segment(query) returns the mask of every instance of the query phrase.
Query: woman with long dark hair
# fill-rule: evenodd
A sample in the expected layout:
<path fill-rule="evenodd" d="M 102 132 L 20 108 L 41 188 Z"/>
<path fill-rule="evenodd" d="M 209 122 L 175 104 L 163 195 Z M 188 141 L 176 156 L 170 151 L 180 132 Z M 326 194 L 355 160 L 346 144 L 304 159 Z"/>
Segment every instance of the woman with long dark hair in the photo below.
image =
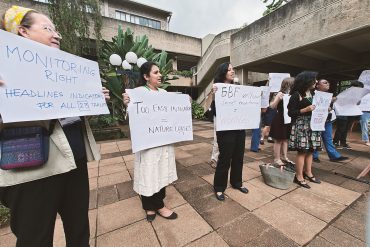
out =
<path fill-rule="evenodd" d="M 216 131 L 217 140 L 219 148 L 219 155 L 214 178 L 214 188 L 217 199 L 221 201 L 225 200 L 224 192 L 227 186 L 229 170 L 231 166 L 230 177 L 230 182 L 233 188 L 238 190 L 244 193 L 248 193 L 248 189 L 244 187 L 243 188 L 242 179 L 243 162 L 245 146 L 245 130 L 230 130 L 226 131 Z M 231 64 L 227 62 L 218 66 L 214 79 L 214 83 L 224 83 L 233 84 L 235 72 Z M 213 101 L 211 106 L 215 117 L 216 113 L 215 101 Z M 215 94 L 217 88 L 214 84 L 213 91 Z"/>
<path fill-rule="evenodd" d="M 164 205 L 164 199 L 166 194 L 165 187 L 175 181 L 177 178 L 174 145 L 165 145 L 140 151 L 135 153 L 134 168 L 134 190 L 141 196 L 143 209 L 146 211 L 147 217 L 147 221 L 152 222 L 157 214 L 166 219 L 176 219 L 178 215 Z M 160 93 L 165 93 L 166 91 L 160 88 L 161 80 L 162 77 L 158 67 L 154 62 L 145 62 L 140 68 L 140 81 L 141 85 L 134 90 L 140 90 L 158 93 L 158 97 L 160 97 Z M 123 97 L 124 104 L 127 105 L 130 101 L 128 94 L 124 92 Z"/>
<path fill-rule="evenodd" d="M 294 84 L 291 90 L 291 97 L 288 106 L 288 115 L 292 118 L 290 138 L 289 141 L 289 149 L 297 151 L 296 166 L 296 176 L 294 181 L 299 185 L 305 188 L 310 188 L 310 186 L 306 183 L 305 178 L 314 183 L 321 183 L 319 179 L 312 174 L 312 168 L 313 150 L 321 150 L 321 133 L 317 131 L 312 131 L 310 127 L 311 115 L 315 107 L 312 103 L 313 97 L 312 92 L 317 82 L 317 72 L 305 71 L 297 75 L 294 81 Z"/>

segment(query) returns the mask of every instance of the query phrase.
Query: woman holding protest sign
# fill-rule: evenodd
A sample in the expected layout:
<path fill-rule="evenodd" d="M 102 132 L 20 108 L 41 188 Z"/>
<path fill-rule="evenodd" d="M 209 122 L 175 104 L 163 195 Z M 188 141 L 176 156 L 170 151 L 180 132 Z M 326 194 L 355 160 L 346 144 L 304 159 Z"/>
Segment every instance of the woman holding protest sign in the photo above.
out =
<path fill-rule="evenodd" d="M 134 171 L 134 190 L 141 196 L 143 209 L 146 211 L 147 219 L 150 222 L 154 220 L 157 214 L 163 218 L 171 220 L 177 218 L 177 214 L 164 205 L 164 200 L 166 193 L 166 186 L 177 180 L 177 176 L 176 167 L 174 147 L 173 145 L 166 145 L 135 152 Z M 160 88 L 161 80 L 161 75 L 158 66 L 152 62 L 145 62 L 140 68 L 140 82 L 142 86 L 137 87 L 135 90 L 140 90 L 158 93 L 158 97 L 160 97 L 160 93 L 165 93 L 166 91 Z M 124 92 L 123 97 L 123 101 L 126 106 L 130 103 L 130 98 L 128 94 Z"/>
<path fill-rule="evenodd" d="M 325 146 L 327 154 L 330 160 L 331 161 L 336 162 L 343 161 L 348 159 L 348 157 L 342 156 L 336 149 L 336 148 L 333 143 L 332 132 L 332 113 L 331 113 L 334 101 L 335 101 L 335 97 L 333 97 L 332 102 L 330 106 L 330 109 L 328 109 L 329 113 L 327 119 L 325 123 L 325 129 L 321 134 L 324 146 Z M 330 83 L 325 79 L 321 79 L 317 82 L 316 86 L 316 90 L 324 92 L 328 92 L 330 87 Z M 313 160 L 318 163 L 320 162 L 319 155 L 319 153 L 316 149 L 313 154 Z"/>
<path fill-rule="evenodd" d="M 67 246 L 74 246 L 78 247 L 89 246 L 89 220 L 88 216 L 89 198 L 89 185 L 87 167 L 87 161 L 98 160 L 100 156 L 87 120 L 79 117 L 70 118 L 48 121 L 35 121 L 4 124 L 0 121 L 1 137 L 7 133 L 16 132 L 20 130 L 43 127 L 48 145 L 42 145 L 40 149 L 46 150 L 48 156 L 39 167 L 28 168 L 19 166 L 18 169 L 0 170 L 0 202 L 11 209 L 11 228 L 17 239 L 17 246 L 37 247 L 42 246 L 52 246 L 55 221 L 58 213 L 63 222 Z M 2 29 L 53 48 L 59 49 L 61 37 L 48 17 L 34 10 L 17 6 L 13 6 L 5 12 L 2 21 Z M 109 91 L 103 90 L 105 98 L 109 99 Z M 23 151 L 14 149 L 15 154 Z M 2 159 L 0 167 L 4 169 Z M 9 140 L 1 139 L 2 143 Z M 22 67 L 18 71 L 22 74 Z M 32 150 L 37 154 L 39 150 Z M 3 82 L 6 86 L 6 77 Z M 27 140 L 26 135 L 22 140 Z"/>
<path fill-rule="evenodd" d="M 306 183 L 305 178 L 314 183 L 321 183 L 319 179 L 312 174 L 312 168 L 313 150 L 321 150 L 321 132 L 311 130 L 310 123 L 312 112 L 316 107 L 312 103 L 313 97 L 312 92 L 317 82 L 317 72 L 305 71 L 297 75 L 294 81 L 294 84 L 291 91 L 291 97 L 288 106 L 288 114 L 292 119 L 290 136 L 289 141 L 289 149 L 297 151 L 296 164 L 296 173 L 295 182 L 299 185 L 305 188 L 310 188 L 310 186 Z"/>
<path fill-rule="evenodd" d="M 280 90 L 277 94 L 274 99 L 270 104 L 270 108 L 277 109 L 277 113 L 274 117 L 272 121 L 270 135 L 275 141 L 273 146 L 274 154 L 274 163 L 281 166 L 285 165 L 284 161 L 293 165 L 295 164 L 289 159 L 287 155 L 288 147 L 288 141 L 290 133 L 291 125 L 284 123 L 284 111 L 283 100 L 284 94 L 289 94 L 294 82 L 294 78 L 288 77 L 283 80 L 281 86 Z M 283 161 L 281 158 L 281 152 L 283 155 Z"/>
<path fill-rule="evenodd" d="M 242 180 L 243 162 L 245 146 L 245 137 L 246 135 L 245 130 L 231 130 L 227 131 L 216 131 L 218 145 L 219 147 L 219 154 L 214 179 L 214 188 L 217 199 L 221 201 L 225 200 L 224 192 L 227 186 L 229 170 L 231 166 L 230 177 L 230 182 L 233 188 L 238 190 L 244 193 L 248 193 L 248 188 L 243 187 Z M 214 84 L 220 83 L 235 84 L 233 83 L 235 73 L 231 64 L 227 62 L 218 66 L 214 80 Z M 213 101 L 211 107 L 215 117 L 216 115 L 216 108 L 215 101 Z M 218 86 L 214 85 L 212 91 L 215 95 Z"/>

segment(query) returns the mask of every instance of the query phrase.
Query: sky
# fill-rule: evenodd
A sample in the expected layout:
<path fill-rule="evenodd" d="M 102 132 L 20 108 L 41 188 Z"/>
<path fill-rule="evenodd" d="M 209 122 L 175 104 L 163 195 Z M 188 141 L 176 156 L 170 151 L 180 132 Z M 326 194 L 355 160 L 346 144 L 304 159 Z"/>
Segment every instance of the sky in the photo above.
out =
<path fill-rule="evenodd" d="M 135 1 L 172 12 L 169 31 L 200 38 L 202 38 L 210 33 L 215 34 L 231 29 L 240 27 L 246 23 L 250 24 L 261 17 L 266 8 L 261 0 L 135 0 Z"/>

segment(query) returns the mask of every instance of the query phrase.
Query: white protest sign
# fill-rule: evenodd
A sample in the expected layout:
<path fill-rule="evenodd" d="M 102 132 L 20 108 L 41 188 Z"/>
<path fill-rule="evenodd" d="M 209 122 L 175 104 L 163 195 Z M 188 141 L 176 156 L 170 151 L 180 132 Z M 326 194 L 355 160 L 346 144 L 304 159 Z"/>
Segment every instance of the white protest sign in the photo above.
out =
<path fill-rule="evenodd" d="M 289 103 L 290 98 L 291 96 L 287 94 L 284 94 L 283 98 L 283 102 L 284 112 L 283 110 L 284 116 L 284 124 L 288 124 L 291 123 L 291 117 L 289 117 L 288 113 L 288 109 L 287 107 Z"/>
<path fill-rule="evenodd" d="M 370 93 L 370 89 L 361 88 L 357 87 L 351 87 L 342 92 L 337 96 L 337 100 L 334 104 L 334 108 L 337 116 L 353 116 L 362 115 L 362 111 L 357 104 L 358 104 L 361 99 L 367 94 Z"/>
<path fill-rule="evenodd" d="M 109 112 L 103 95 L 99 71 L 98 63 L 41 44 L 37 42 L 0 30 L 0 73 L 5 84 L 4 86 L 0 87 L 0 113 L 4 123 L 26 121 L 51 119 L 91 115 L 108 114 Z"/>
<path fill-rule="evenodd" d="M 359 107 L 362 111 L 370 111 L 370 93 L 366 95 L 361 99 Z"/>
<path fill-rule="evenodd" d="M 270 92 L 279 92 L 281 87 L 282 81 L 286 78 L 290 77 L 290 74 L 288 73 L 269 73 L 269 80 Z"/>
<path fill-rule="evenodd" d="M 260 87 L 262 91 L 261 104 L 261 108 L 267 108 L 269 106 L 269 102 L 270 88 L 269 86 L 262 86 Z"/>
<path fill-rule="evenodd" d="M 363 83 L 365 88 L 366 88 L 370 89 L 370 70 L 364 70 L 361 74 L 358 80 L 359 81 Z"/>
<path fill-rule="evenodd" d="M 161 92 L 152 92 L 141 90 L 141 88 L 126 90 L 130 97 L 130 102 L 128 106 L 129 118 L 129 122 L 132 146 L 133 153 L 143 150 L 151 148 L 174 143 L 182 141 L 193 140 L 192 123 L 191 106 L 189 96 L 185 94 L 180 94 Z"/>
<path fill-rule="evenodd" d="M 315 107 L 314 111 L 312 111 L 311 121 L 310 122 L 310 126 L 312 131 L 325 131 L 325 123 L 329 113 L 329 108 L 331 103 L 332 97 L 333 94 L 319 91 L 315 91 L 315 95 L 314 95 L 312 103 Z"/>
<path fill-rule="evenodd" d="M 215 96 L 216 112 L 216 131 L 231 130 L 253 129 L 258 128 L 260 124 L 261 104 L 261 88 L 257 87 L 245 86 L 228 84 L 220 83 L 216 83 L 217 89 Z"/>

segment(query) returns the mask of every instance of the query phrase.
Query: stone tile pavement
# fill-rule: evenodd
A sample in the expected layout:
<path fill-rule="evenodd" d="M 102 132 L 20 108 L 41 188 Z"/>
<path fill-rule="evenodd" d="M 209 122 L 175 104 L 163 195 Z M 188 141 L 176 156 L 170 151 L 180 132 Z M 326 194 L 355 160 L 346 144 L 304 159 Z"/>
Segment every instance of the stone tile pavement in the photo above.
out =
<path fill-rule="evenodd" d="M 216 201 L 212 187 L 214 170 L 206 163 L 210 160 L 213 136 L 213 124 L 208 122 L 194 121 L 194 141 L 175 144 L 179 180 L 167 188 L 166 205 L 178 212 L 179 218 L 174 221 L 166 221 L 158 216 L 152 224 L 145 221 L 145 213 L 141 208 L 140 197 L 132 190 L 133 166 L 133 157 L 129 140 L 123 140 L 99 143 L 102 161 L 89 163 L 90 199 L 90 220 L 91 246 L 101 247 L 140 246 L 162 246 L 166 247 L 185 246 L 191 247 L 212 246 L 269 246 L 365 246 L 365 224 L 370 185 L 350 179 L 345 176 L 356 176 L 370 161 L 370 148 L 355 141 L 359 137 L 354 132 L 352 142 L 353 150 L 340 151 L 351 159 L 345 163 L 330 163 L 326 154 L 321 154 L 321 164 L 314 164 L 315 174 L 324 181 L 321 185 L 311 184 L 311 190 L 299 188 L 294 185 L 288 190 L 278 190 L 264 184 L 259 169 L 259 164 L 272 161 L 272 144 L 264 144 L 259 153 L 249 152 L 250 135 L 247 135 L 243 174 L 244 184 L 250 189 L 250 193 L 245 195 L 229 187 L 226 191 L 227 199 L 223 202 Z M 0 233 L 0 247 L 15 246 L 15 239 L 8 228 L 1 228 Z M 54 246 L 65 246 L 62 222 L 57 218 L 55 229 Z M 294 159 L 295 153 L 289 153 L 290 158 Z M 368 176 L 363 180 L 370 181 Z"/>

